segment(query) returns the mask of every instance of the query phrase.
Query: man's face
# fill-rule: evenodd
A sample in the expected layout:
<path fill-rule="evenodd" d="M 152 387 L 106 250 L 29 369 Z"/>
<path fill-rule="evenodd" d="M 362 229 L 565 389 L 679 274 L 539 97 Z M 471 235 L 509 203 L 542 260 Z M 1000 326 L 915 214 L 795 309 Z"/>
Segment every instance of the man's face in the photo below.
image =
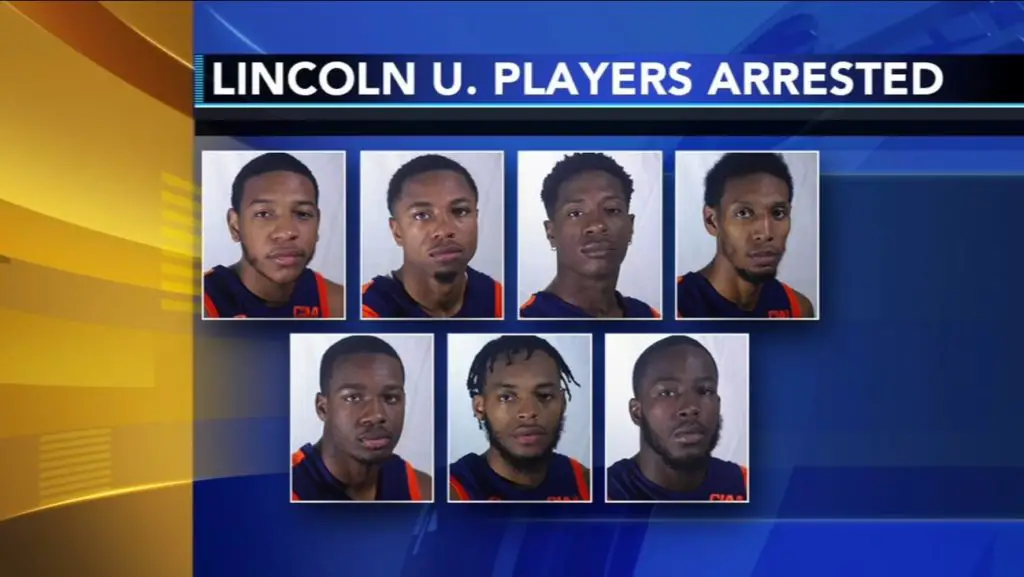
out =
<path fill-rule="evenodd" d="M 554 452 L 562 432 L 566 403 L 560 380 L 561 374 L 555 361 L 545 353 L 536 351 L 528 358 L 523 354 L 514 355 L 510 364 L 505 355 L 500 355 L 487 375 L 482 394 L 473 398 L 474 411 L 478 419 L 484 422 L 490 444 L 514 467 L 525 469 L 544 462 Z"/>
<path fill-rule="evenodd" d="M 344 454 L 350 455 L 358 462 L 371 464 L 383 462 L 392 455 L 404 428 L 405 398 L 403 369 L 398 360 L 384 354 L 358 354 L 339 359 L 335 366 L 327 396 L 319 393 L 316 400 L 317 415 L 325 424 L 324 436 Z"/>
<path fill-rule="evenodd" d="M 627 248 L 632 238 L 634 217 L 628 213 L 628 204 L 621 182 L 608 173 L 601 171 L 589 171 L 580 174 L 565 182 L 559 190 L 558 201 L 551 219 L 544 224 L 549 242 L 556 248 L 559 264 L 585 277 L 598 278 L 617 274 L 626 255 Z"/>
<path fill-rule="evenodd" d="M 744 177 L 730 179 L 726 183 L 720 207 L 713 209 L 705 207 L 705 221 L 709 232 L 717 237 L 718 250 L 735 268 L 741 277 L 751 282 L 761 282 L 775 277 L 780 262 L 784 254 L 791 225 L 790 190 L 783 180 L 767 174 L 760 173 Z M 710 217 L 715 225 L 707 224 Z"/>
<path fill-rule="evenodd" d="M 683 469 L 702 462 L 711 454 L 718 442 L 721 425 L 717 370 L 711 358 L 701 350 L 688 346 L 679 346 L 663 351 L 654 358 L 642 377 L 636 399 L 630 401 L 631 420 L 640 427 L 642 443 L 650 447 L 672 468 Z"/>
<path fill-rule="evenodd" d="M 425 173 L 407 181 L 394 207 L 394 215 L 390 221 L 391 230 L 396 243 L 403 248 L 404 261 L 430 273 L 440 282 L 452 282 L 465 271 L 476 252 L 478 215 L 477 201 L 469 184 L 463 176 L 451 171 L 444 170 Z"/>
<path fill-rule="evenodd" d="M 251 178 L 246 182 L 238 212 L 231 208 L 228 213 L 228 224 L 233 241 L 241 243 L 244 260 L 263 276 L 275 283 L 287 284 L 295 281 L 313 257 L 318 239 L 319 212 L 313 183 L 306 177 L 288 171 L 277 171 Z"/>

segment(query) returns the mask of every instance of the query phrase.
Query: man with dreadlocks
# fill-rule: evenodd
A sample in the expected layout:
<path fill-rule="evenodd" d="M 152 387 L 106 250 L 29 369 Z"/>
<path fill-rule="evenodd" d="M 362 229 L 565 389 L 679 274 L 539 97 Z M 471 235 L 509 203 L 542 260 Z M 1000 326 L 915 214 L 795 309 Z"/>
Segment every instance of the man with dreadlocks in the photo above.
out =
<path fill-rule="evenodd" d="M 474 413 L 482 429 L 486 431 L 490 447 L 484 454 L 468 454 L 449 466 L 449 501 L 590 501 L 590 472 L 578 461 L 555 452 L 564 425 L 567 403 L 571 397 L 570 385 L 580 386 L 559 352 L 547 341 L 535 335 L 505 335 L 489 342 L 481 349 L 472 362 L 467 381 Z"/>
<path fill-rule="evenodd" d="M 720 436 L 722 422 L 718 389 L 719 372 L 716 362 L 708 350 L 698 341 L 685 335 L 673 335 L 653 343 L 637 358 L 632 377 L 634 397 L 628 404 L 632 421 L 640 428 L 640 450 L 633 458 L 620 460 L 610 467 L 607 474 L 608 500 L 625 501 L 748 501 L 748 473 L 746 467 L 712 457 Z"/>

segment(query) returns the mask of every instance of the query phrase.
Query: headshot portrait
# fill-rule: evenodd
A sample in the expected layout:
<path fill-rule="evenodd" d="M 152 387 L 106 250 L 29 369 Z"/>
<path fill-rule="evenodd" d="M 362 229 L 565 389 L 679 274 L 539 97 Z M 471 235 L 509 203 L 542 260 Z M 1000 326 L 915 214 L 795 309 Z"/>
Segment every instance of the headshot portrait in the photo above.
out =
<path fill-rule="evenodd" d="M 745 334 L 694 334 L 690 335 L 608 334 L 605 341 L 606 359 L 606 496 L 608 501 L 653 502 L 749 502 L 749 337 Z"/>
<path fill-rule="evenodd" d="M 661 151 L 563 152 L 523 151 L 518 154 L 518 289 L 519 317 L 525 319 L 576 319 L 601 318 L 660 319 L 662 293 L 662 195 L 664 174 Z"/>
<path fill-rule="evenodd" d="M 360 182 L 361 274 L 363 279 L 361 317 L 365 319 L 451 318 L 456 319 L 503 319 L 504 158 L 501 151 L 429 152 L 405 151 L 383 152 L 365 152 L 361 154 Z"/>
<path fill-rule="evenodd" d="M 345 238 L 345 152 L 319 152 L 204 151 L 201 157 L 202 213 L 203 319 L 295 319 L 344 318 Z"/>
<path fill-rule="evenodd" d="M 592 338 L 590 334 L 568 335 L 510 334 L 506 335 L 450 334 L 448 340 L 449 501 L 591 502 L 592 430 Z"/>
<path fill-rule="evenodd" d="M 676 317 L 689 320 L 712 319 L 817 319 L 819 308 L 819 153 L 815 151 L 777 152 L 732 152 L 676 151 Z"/>
<path fill-rule="evenodd" d="M 434 458 L 433 335 L 395 334 L 382 335 L 292 334 L 290 356 L 291 502 L 336 502 L 359 501 L 394 502 L 433 501 L 433 482 Z"/>

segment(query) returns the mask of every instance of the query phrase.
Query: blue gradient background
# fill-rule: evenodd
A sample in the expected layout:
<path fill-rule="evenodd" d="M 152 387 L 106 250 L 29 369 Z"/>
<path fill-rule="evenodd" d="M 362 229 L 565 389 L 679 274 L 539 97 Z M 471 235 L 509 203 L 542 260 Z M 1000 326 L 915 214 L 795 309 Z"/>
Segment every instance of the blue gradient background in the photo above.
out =
<path fill-rule="evenodd" d="M 680 149 L 778 148 L 822 150 L 821 323 L 616 323 L 615 332 L 750 331 L 752 504 L 745 506 L 459 506 L 293 506 L 288 502 L 288 331 L 437 331 L 428 323 L 198 323 L 196 374 L 196 479 L 194 493 L 195 575 L 315 575 L 347 573 L 414 577 L 466 571 L 509 577 L 568 575 L 936 576 L 989 577 L 1024 575 L 1024 511 L 1024 452 L 1020 411 L 1024 397 L 1014 359 L 1016 328 L 1024 316 L 1013 298 L 1022 278 L 1016 256 L 1024 204 L 1024 138 L 360 138 L 248 139 L 254 148 L 346 148 L 353 169 L 360 149 L 418 149 L 643 148 L 665 150 L 670 180 L 672 151 Z M 453 53 L 778 53 L 1021 52 L 1024 13 L 1018 3 L 726 3 L 705 5 L 590 3 L 450 3 L 311 5 L 292 3 L 196 4 L 196 52 Z M 445 340 L 437 339 L 437 494 L 444 500 Z M 446 324 L 445 330 L 481 332 L 551 330 L 550 323 L 484 322 Z M 506 294 L 515 294 L 515 200 L 508 197 Z M 603 495 L 602 452 L 606 432 L 595 418 L 595 495 Z M 351 194 L 348 208 L 350 263 L 357 260 L 358 195 Z M 233 405 L 247 418 L 211 421 L 204 416 Z M 601 372 L 595 371 L 595 416 L 604 414 Z M 665 241 L 665 278 L 673 278 L 674 246 Z M 673 195 L 666 196 L 664 227 L 672 231 Z M 514 155 L 509 156 L 506 187 L 515 190 Z M 595 339 L 595 367 L 603 366 L 603 338 Z M 562 333 L 592 329 L 590 324 L 564 323 Z M 346 284 L 351 289 L 360 283 L 353 267 Z"/>

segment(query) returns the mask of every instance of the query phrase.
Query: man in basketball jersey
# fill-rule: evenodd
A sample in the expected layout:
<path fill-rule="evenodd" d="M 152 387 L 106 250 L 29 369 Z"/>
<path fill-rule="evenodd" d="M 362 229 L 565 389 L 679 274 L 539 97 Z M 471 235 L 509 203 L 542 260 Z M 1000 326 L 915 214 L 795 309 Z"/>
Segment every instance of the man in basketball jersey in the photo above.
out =
<path fill-rule="evenodd" d="M 375 277 L 362 287 L 362 318 L 503 318 L 503 286 L 491 277 L 468 266 L 477 250 L 478 205 L 479 193 L 472 175 L 459 163 L 445 156 L 429 154 L 415 158 L 399 168 L 390 180 L 387 196 L 392 236 L 403 252 L 403 264 L 397 271 Z"/>
<path fill-rule="evenodd" d="M 677 318 L 813 318 L 815 314 L 810 299 L 775 278 L 784 253 L 791 225 L 791 207 L 793 196 L 793 179 L 781 154 L 743 152 L 725 154 L 705 176 L 704 227 L 717 241 L 717 252 L 712 262 L 699 271 L 687 273 L 677 279 Z"/>
<path fill-rule="evenodd" d="M 548 218 L 544 225 L 551 250 L 556 253 L 556 276 L 547 287 L 531 296 L 520 308 L 520 318 L 659 318 L 659 313 L 646 303 L 618 292 L 616 288 L 622 264 L 633 236 L 634 216 L 628 212 L 634 187 L 632 177 L 611 157 L 600 153 L 578 153 L 567 156 L 558 162 L 543 182 L 541 196 Z"/>
<path fill-rule="evenodd" d="M 320 390 L 315 399 L 316 414 L 324 424 L 322 437 L 315 443 L 305 445 L 292 455 L 292 501 L 430 501 L 432 497 L 432 478 L 393 453 L 404 428 L 405 404 L 405 369 L 397 352 L 385 341 L 375 336 L 357 335 L 340 340 L 327 349 L 322 358 L 320 368 Z"/>
<path fill-rule="evenodd" d="M 579 385 L 561 355 L 548 341 L 534 335 L 506 335 L 489 342 L 478 353 L 471 364 L 467 384 L 475 416 L 487 436 L 490 448 L 482 454 L 467 454 L 449 466 L 449 501 L 590 501 L 590 472 L 580 462 L 555 452 L 563 429 L 567 403 L 571 397 L 570 384 Z"/>
<path fill-rule="evenodd" d="M 609 501 L 748 501 L 748 473 L 745 467 L 711 456 L 719 440 L 722 424 L 718 386 L 718 368 L 714 359 L 704 346 L 690 337 L 675 335 L 658 341 L 646 349 L 635 363 L 632 380 L 634 396 L 629 403 L 629 415 L 640 430 L 640 450 L 634 457 L 616 462 L 609 468 L 607 477 Z"/>
<path fill-rule="evenodd" d="M 292 155 L 284 153 L 268 153 L 256 157 L 243 167 L 233 182 L 227 222 L 232 239 L 241 245 L 242 259 L 231 266 L 218 265 L 204 275 L 204 318 L 344 318 L 344 288 L 307 267 L 315 253 L 320 216 L 318 205 L 319 188 L 315 177 L 306 165 Z"/>

